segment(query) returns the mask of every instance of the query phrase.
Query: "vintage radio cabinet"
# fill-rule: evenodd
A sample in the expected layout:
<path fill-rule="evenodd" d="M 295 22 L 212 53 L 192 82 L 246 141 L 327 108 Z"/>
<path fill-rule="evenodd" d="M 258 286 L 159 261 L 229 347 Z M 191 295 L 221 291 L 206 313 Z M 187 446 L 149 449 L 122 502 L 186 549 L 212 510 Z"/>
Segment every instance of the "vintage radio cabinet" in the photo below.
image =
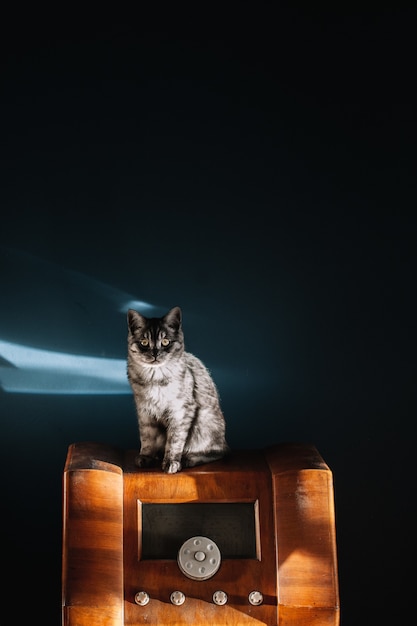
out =
<path fill-rule="evenodd" d="M 156 468 L 140 470 L 134 465 L 135 452 L 92 442 L 80 442 L 69 447 L 63 475 L 63 557 L 62 562 L 63 626 L 211 625 L 216 626 L 323 626 L 339 624 L 339 602 L 333 485 L 332 473 L 313 444 L 280 443 L 261 450 L 235 450 L 227 458 L 169 475 Z"/>

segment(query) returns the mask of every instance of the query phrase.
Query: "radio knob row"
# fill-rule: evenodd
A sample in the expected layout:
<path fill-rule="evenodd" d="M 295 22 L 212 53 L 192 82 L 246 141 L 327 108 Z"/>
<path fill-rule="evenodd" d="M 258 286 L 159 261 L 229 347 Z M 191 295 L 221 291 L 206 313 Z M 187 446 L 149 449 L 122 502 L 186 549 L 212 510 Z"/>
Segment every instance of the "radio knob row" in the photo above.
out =
<path fill-rule="evenodd" d="M 228 598 L 226 592 L 219 590 L 213 593 L 213 603 L 220 606 L 227 604 Z M 170 600 L 173 605 L 180 606 L 185 602 L 186 597 L 184 593 L 178 590 L 171 593 Z M 135 602 L 140 606 L 146 606 L 150 600 L 149 594 L 145 591 L 138 591 L 135 596 Z M 262 604 L 263 600 L 263 596 L 261 592 L 257 591 L 252 591 L 248 597 L 249 603 L 254 606 L 258 606 Z"/>

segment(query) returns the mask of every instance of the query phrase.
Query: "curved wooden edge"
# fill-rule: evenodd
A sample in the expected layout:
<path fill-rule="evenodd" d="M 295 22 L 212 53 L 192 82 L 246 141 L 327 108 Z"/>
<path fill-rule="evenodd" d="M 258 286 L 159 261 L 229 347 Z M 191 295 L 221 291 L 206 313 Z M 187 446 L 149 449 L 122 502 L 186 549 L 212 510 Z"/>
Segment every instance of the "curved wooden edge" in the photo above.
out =
<path fill-rule="evenodd" d="M 283 442 L 265 448 L 265 456 L 270 467 L 273 475 L 285 473 L 289 471 L 308 469 L 314 469 L 330 471 L 330 469 L 322 457 L 314 444 L 310 443 L 288 442 Z"/>
<path fill-rule="evenodd" d="M 83 469 L 95 469 L 122 474 L 123 456 L 124 454 L 121 449 L 106 444 L 94 442 L 77 442 L 70 445 L 68 449 L 66 461 L 64 469 L 64 473 L 72 470 Z"/>
<path fill-rule="evenodd" d="M 339 624 L 339 599 L 333 481 L 332 472 L 320 455 L 316 447 L 311 444 L 285 443 L 270 447 L 265 450 L 266 459 L 270 467 L 272 476 L 275 521 L 277 532 L 277 547 L 278 589 L 280 624 L 292 624 L 291 615 L 297 615 L 303 610 L 312 617 L 312 611 L 318 611 L 318 619 L 326 619 L 323 624 Z"/>
<path fill-rule="evenodd" d="M 82 443 L 70 445 L 63 476 L 63 543 L 62 566 L 62 626 L 90 626 L 96 623 L 105 626 L 123 626 L 124 589 L 123 580 L 123 473 L 121 465 L 121 455 L 118 450 L 101 444 Z M 100 621 L 95 620 L 100 614 Z"/>

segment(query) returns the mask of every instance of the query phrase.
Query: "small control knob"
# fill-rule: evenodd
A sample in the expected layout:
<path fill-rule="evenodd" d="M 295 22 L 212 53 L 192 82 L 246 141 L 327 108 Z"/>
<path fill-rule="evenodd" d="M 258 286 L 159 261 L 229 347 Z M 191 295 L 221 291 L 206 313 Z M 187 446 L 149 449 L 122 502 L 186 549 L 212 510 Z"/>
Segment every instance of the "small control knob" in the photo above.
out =
<path fill-rule="evenodd" d="M 257 591 L 252 591 L 249 595 L 248 599 L 251 605 L 256 606 L 262 604 L 263 600 L 263 596 L 261 592 Z"/>
<path fill-rule="evenodd" d="M 175 591 L 171 593 L 170 599 L 172 604 L 178 606 L 182 605 L 185 601 L 185 596 L 183 592 L 179 591 Z"/>
<path fill-rule="evenodd" d="M 226 604 L 228 600 L 228 596 L 227 596 L 226 592 L 222 591 L 223 590 L 219 590 L 213 593 L 213 601 L 216 605 L 221 606 Z"/>
<path fill-rule="evenodd" d="M 144 606 L 148 604 L 150 599 L 149 594 L 144 591 L 140 591 L 135 594 L 135 602 L 140 606 Z"/>

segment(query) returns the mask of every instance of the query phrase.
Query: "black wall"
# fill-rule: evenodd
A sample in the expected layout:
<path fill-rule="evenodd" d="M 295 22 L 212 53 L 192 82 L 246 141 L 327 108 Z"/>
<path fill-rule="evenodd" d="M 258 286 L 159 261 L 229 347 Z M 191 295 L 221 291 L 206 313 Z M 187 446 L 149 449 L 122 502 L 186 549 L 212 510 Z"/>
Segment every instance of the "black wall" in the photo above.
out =
<path fill-rule="evenodd" d="M 0 389 L 3 567 L 0 624 L 25 624 L 38 613 L 44 626 L 60 624 L 61 526 L 61 477 L 69 444 L 90 439 L 130 448 L 139 445 L 133 403 L 123 375 L 126 350 L 126 307 L 132 300 L 149 304 L 153 314 L 161 314 L 174 305 L 182 306 L 187 347 L 209 366 L 219 387 L 232 448 L 256 448 L 283 441 L 312 441 L 334 472 L 342 625 L 404 622 L 410 576 L 407 564 L 415 522 L 412 486 L 414 439 L 411 428 L 416 406 L 413 344 L 415 337 L 415 104 L 413 69 L 415 11 L 401 9 L 295 10 L 258 2 L 255 8 L 243 2 L 235 12 L 206 15 L 113 16 L 59 15 L 9 15 L 2 25 L 2 98 L 0 258 Z M 92 357 L 93 375 L 81 357 Z"/>

